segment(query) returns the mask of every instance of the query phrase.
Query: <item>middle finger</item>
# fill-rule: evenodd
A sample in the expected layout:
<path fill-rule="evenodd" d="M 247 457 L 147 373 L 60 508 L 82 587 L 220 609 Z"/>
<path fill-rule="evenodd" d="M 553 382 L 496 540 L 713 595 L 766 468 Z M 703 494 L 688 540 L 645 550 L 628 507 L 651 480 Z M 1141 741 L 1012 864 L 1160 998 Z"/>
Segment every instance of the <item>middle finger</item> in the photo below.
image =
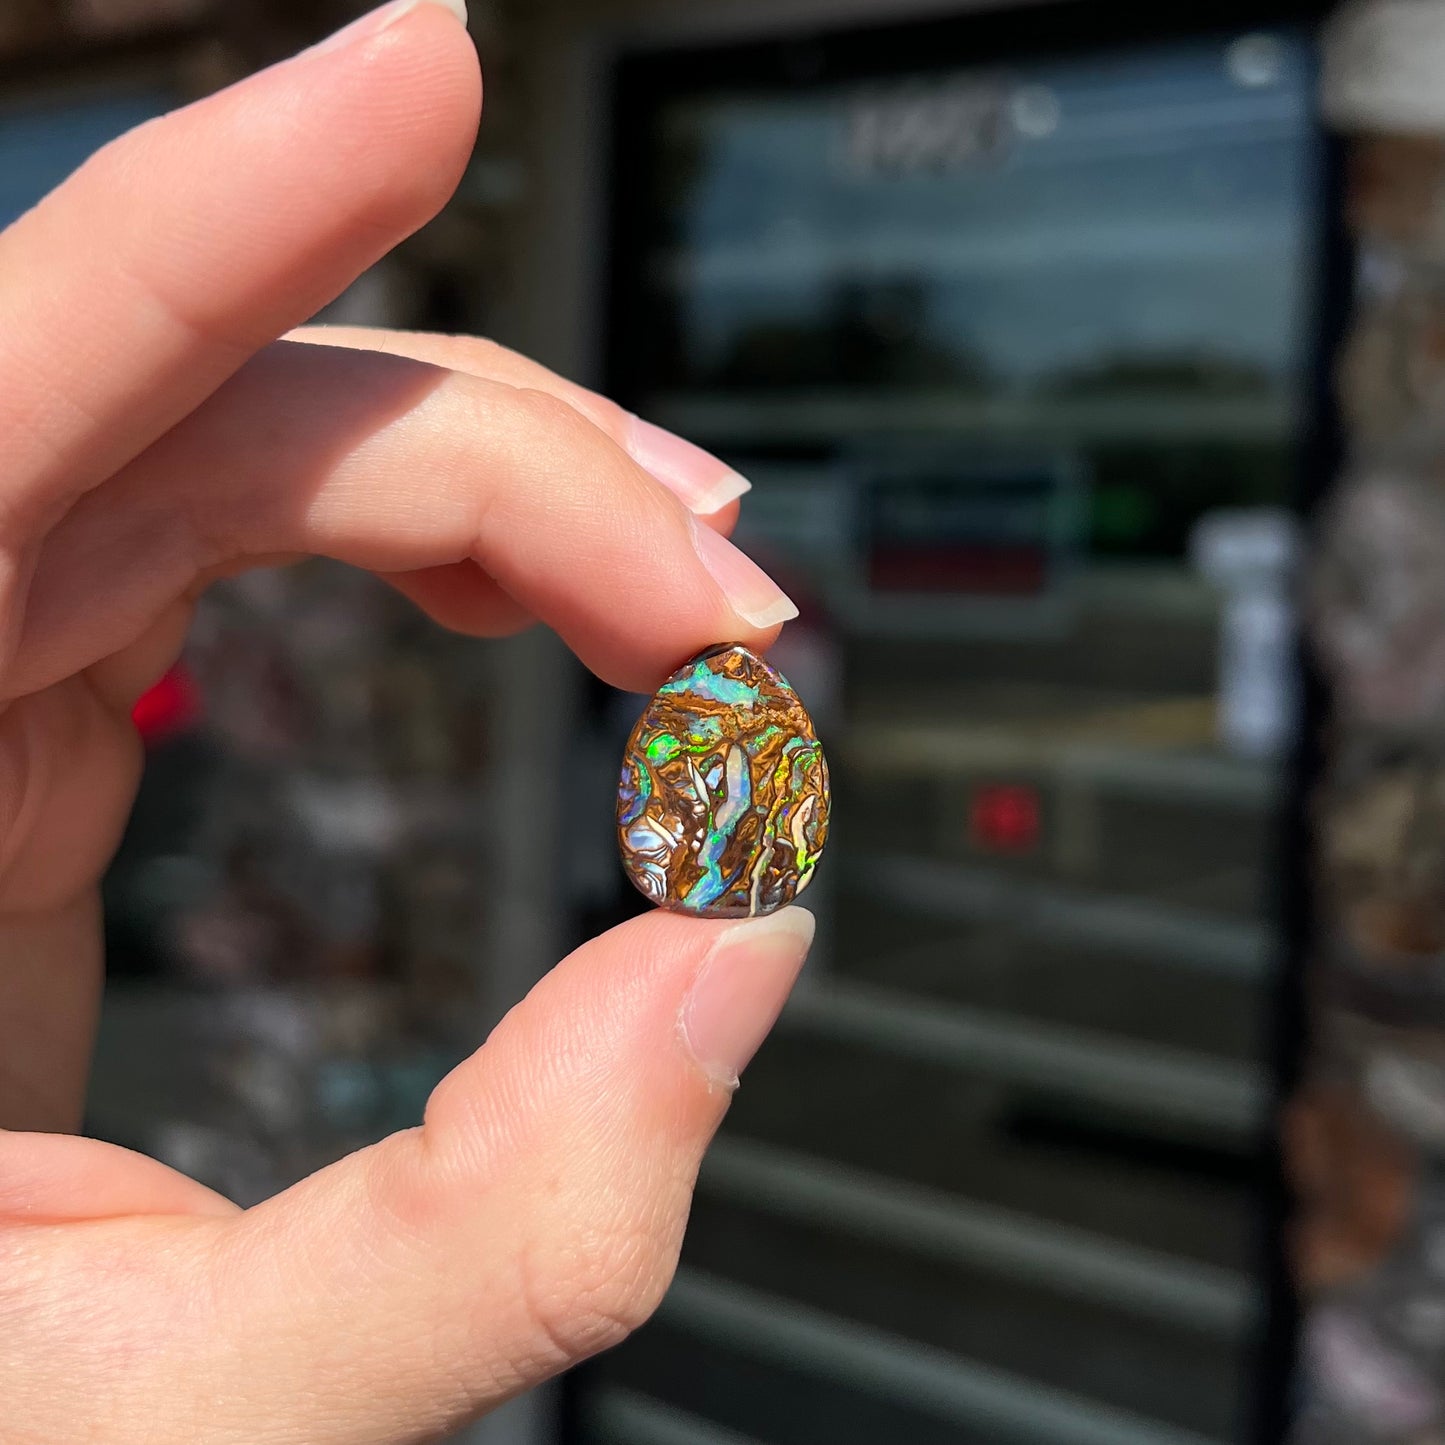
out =
<path fill-rule="evenodd" d="M 389 574 L 474 561 L 512 602 L 554 628 L 593 671 L 621 688 L 650 689 L 680 658 L 721 639 L 762 647 L 795 609 L 773 582 L 721 535 L 706 527 L 602 430 L 555 396 L 380 353 L 282 342 L 266 349 L 208 402 L 73 510 L 49 537 L 42 553 L 8 690 L 12 696 L 42 687 L 117 651 L 206 573 L 249 559 L 316 553 Z M 85 601 L 95 577 L 107 578 L 107 607 L 98 610 Z"/>

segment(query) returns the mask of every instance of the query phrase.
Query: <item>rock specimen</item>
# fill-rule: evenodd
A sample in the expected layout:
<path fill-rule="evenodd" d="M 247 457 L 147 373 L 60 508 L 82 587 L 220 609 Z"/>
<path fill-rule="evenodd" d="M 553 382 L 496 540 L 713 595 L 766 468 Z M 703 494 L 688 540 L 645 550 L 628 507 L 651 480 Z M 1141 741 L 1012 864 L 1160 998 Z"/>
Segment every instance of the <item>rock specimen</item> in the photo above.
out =
<path fill-rule="evenodd" d="M 811 719 L 789 684 L 774 668 L 746 648 L 735 644 L 709 648 L 675 672 L 651 699 L 631 735 L 624 756 L 618 796 L 618 838 L 624 869 L 637 888 L 661 908 L 713 917 L 764 915 L 790 903 L 810 882 L 827 835 L 830 797 L 827 767 Z"/>

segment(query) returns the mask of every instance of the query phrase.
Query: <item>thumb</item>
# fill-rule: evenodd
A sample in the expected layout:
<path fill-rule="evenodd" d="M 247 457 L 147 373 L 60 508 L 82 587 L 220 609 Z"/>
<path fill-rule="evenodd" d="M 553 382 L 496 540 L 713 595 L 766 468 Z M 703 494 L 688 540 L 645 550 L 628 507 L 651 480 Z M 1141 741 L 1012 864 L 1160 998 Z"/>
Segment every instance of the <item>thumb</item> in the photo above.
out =
<path fill-rule="evenodd" d="M 266 1380 L 267 1442 L 389 1442 L 428 1438 L 618 1340 L 650 1315 L 671 1281 L 698 1166 L 742 1071 L 781 1009 L 813 937 L 813 916 L 795 907 L 761 919 L 708 923 L 658 912 L 629 922 L 578 950 L 508 1015 L 482 1049 L 445 1078 L 430 1099 L 424 1124 L 337 1164 L 234 1221 L 219 1240 L 218 1313 L 226 1323 L 204 1367 L 222 1375 L 211 1398 L 248 1400 L 235 1437 L 258 1438 L 253 1381 Z"/>

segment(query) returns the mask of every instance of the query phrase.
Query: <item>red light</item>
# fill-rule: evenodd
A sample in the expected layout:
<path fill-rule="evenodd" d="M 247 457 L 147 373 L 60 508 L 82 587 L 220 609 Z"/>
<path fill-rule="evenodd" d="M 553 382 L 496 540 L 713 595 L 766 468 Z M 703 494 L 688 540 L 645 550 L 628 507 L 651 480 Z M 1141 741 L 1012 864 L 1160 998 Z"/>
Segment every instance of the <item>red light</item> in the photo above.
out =
<path fill-rule="evenodd" d="M 181 664 L 177 664 L 138 699 L 132 710 L 132 720 L 146 745 L 160 742 L 186 730 L 201 717 L 201 697 L 193 679 Z"/>
<path fill-rule="evenodd" d="M 1041 828 L 1039 795 L 1036 789 L 1024 785 L 990 784 L 976 788 L 971 798 L 969 823 L 971 839 L 976 847 L 992 852 L 1017 853 L 1032 851 L 1038 844 Z"/>

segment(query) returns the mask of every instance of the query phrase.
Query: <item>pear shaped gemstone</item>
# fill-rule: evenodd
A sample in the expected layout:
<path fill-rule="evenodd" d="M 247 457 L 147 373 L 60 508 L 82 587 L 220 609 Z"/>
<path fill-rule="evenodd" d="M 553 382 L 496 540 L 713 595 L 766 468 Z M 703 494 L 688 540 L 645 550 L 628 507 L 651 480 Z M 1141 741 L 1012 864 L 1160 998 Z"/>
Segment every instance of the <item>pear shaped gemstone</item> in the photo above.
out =
<path fill-rule="evenodd" d="M 712 918 L 763 915 L 789 904 L 809 884 L 827 836 L 830 799 L 827 765 L 811 719 L 794 691 L 777 670 L 743 646 L 732 644 L 707 649 L 675 672 L 649 702 L 627 742 L 619 785 L 617 819 L 620 851 L 627 876 L 655 905 Z"/>

